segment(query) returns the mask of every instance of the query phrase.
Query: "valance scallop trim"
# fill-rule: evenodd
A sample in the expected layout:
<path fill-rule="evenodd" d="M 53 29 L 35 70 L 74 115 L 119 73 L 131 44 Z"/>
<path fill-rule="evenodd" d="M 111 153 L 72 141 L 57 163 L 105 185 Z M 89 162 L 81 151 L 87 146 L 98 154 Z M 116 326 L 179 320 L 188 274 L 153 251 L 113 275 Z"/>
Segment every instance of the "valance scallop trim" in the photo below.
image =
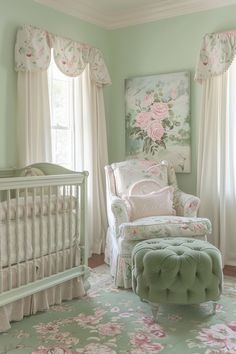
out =
<path fill-rule="evenodd" d="M 111 84 L 111 80 L 107 68 L 100 50 L 88 44 L 81 43 L 65 38 L 57 36 L 39 28 L 34 27 L 30 25 L 24 25 L 22 28 L 18 29 L 15 47 L 15 59 L 16 71 L 34 71 L 47 70 L 51 60 L 51 48 L 53 48 L 55 62 L 60 70 L 67 76 L 75 77 L 80 75 L 88 64 L 90 64 L 91 70 L 91 78 L 98 86 Z"/>
<path fill-rule="evenodd" d="M 236 30 L 226 31 L 226 32 L 206 34 L 203 39 L 201 47 L 195 75 L 195 80 L 201 83 L 204 80 L 206 80 L 211 77 L 220 75 L 227 71 L 233 61 L 236 54 Z"/>

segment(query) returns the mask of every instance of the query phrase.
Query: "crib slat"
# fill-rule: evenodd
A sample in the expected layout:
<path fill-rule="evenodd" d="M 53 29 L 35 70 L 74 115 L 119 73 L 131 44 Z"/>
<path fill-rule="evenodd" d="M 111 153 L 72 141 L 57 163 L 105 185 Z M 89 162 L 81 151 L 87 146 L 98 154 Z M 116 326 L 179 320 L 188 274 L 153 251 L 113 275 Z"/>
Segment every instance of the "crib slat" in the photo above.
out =
<path fill-rule="evenodd" d="M 28 240 L 28 227 L 27 222 L 28 216 L 27 218 L 28 212 L 28 188 L 25 188 L 24 191 L 24 207 L 25 211 L 24 216 L 24 251 L 25 269 L 25 283 L 27 284 L 29 281 L 29 265 L 27 261 L 28 245 L 27 246 Z"/>
<path fill-rule="evenodd" d="M 33 190 L 33 194 L 32 197 L 33 201 L 32 216 L 32 237 L 33 255 L 33 281 L 37 280 L 36 279 L 36 229 L 35 220 L 36 196 L 36 191 L 34 186 Z"/>
<path fill-rule="evenodd" d="M 16 253 L 17 271 L 17 277 L 16 281 L 17 283 L 17 287 L 19 287 L 21 283 L 21 279 L 20 264 L 20 251 L 19 234 L 19 189 L 16 189 L 16 213 L 15 228 L 16 246 Z"/>
<path fill-rule="evenodd" d="M 87 205 L 87 178 L 88 174 L 86 171 L 84 174 L 84 182 L 80 187 L 80 192 L 81 190 L 79 201 L 80 199 L 80 210 L 77 210 L 77 222 L 80 228 L 79 234 L 80 244 L 81 260 L 81 264 L 87 265 L 88 263 L 88 252 L 86 240 L 86 234 L 87 217 L 86 213 Z M 78 216 L 79 214 L 79 218 L 78 220 Z"/>
<path fill-rule="evenodd" d="M 76 204 L 76 210 L 75 227 L 75 244 L 78 249 L 79 247 L 80 257 L 81 258 L 81 246 L 80 233 L 79 220 L 81 220 L 81 215 L 82 217 L 81 210 L 81 198 L 80 187 L 77 183 L 75 186 Z M 75 261 L 80 263 L 81 259 L 80 260 L 77 260 Z M 77 263 L 76 265 L 78 265 Z M 78 250 L 77 251 L 78 253 Z"/>
<path fill-rule="evenodd" d="M 47 219 L 48 225 L 48 231 L 47 235 L 48 247 L 48 252 L 47 254 L 49 255 L 48 260 L 48 275 L 49 277 L 52 273 L 52 260 L 50 256 L 51 252 L 51 236 L 52 238 L 51 231 L 51 186 L 48 186 L 48 221 Z"/>
<path fill-rule="evenodd" d="M 59 191 L 60 187 L 58 185 L 56 188 L 56 198 L 55 215 L 55 242 L 56 260 L 56 273 L 60 272 L 59 271 L 59 240 L 58 231 L 59 233 L 58 226 L 58 211 L 59 195 Z"/>
<path fill-rule="evenodd" d="M 11 243 L 10 224 L 10 191 L 8 188 L 7 193 L 7 211 L 6 226 L 7 244 L 8 263 L 9 276 L 8 279 L 8 289 L 11 290 L 12 288 L 12 276 L 11 257 L 12 251 L 11 247 Z M 16 252 L 17 254 L 17 249 Z"/>
<path fill-rule="evenodd" d="M 43 208 L 44 192 L 44 188 L 42 187 L 40 187 L 40 221 L 39 225 L 40 239 L 40 255 L 41 263 L 40 261 L 41 267 L 41 278 L 44 278 L 44 268 L 45 270 L 44 263 L 44 256 L 43 258 L 44 253 L 43 246 L 44 242 L 43 235 Z"/>
<path fill-rule="evenodd" d="M 70 249 L 70 268 L 74 267 L 73 266 L 73 227 L 72 229 L 73 221 L 72 217 L 73 205 L 73 189 L 71 184 L 69 187 L 69 231 Z"/>
<path fill-rule="evenodd" d="M 62 226 L 63 224 L 62 233 L 62 241 L 63 259 L 62 270 L 65 271 L 66 267 L 66 257 L 65 250 L 66 232 L 66 216 L 64 208 L 65 208 L 66 198 L 66 188 L 64 184 L 63 186 L 63 200 L 62 221 Z"/>

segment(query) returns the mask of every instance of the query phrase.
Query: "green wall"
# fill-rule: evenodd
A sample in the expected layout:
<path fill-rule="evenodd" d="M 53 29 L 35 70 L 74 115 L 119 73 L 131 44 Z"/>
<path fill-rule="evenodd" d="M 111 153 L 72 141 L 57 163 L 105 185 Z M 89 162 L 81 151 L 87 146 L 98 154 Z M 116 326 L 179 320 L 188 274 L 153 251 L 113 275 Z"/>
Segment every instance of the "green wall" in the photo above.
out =
<path fill-rule="evenodd" d="M 43 6 L 36 3 L 32 0 L 0 0 L 0 168 L 3 168 L 15 165 L 16 157 L 16 149 L 17 149 L 15 136 L 16 136 L 15 126 L 16 118 L 16 73 L 14 69 L 14 46 L 17 28 L 24 24 L 30 24 L 44 28 L 54 33 L 80 41 L 89 43 L 101 49 L 104 55 L 105 60 L 109 68 L 109 61 L 110 57 L 108 32 L 95 26 L 79 20 L 74 17 L 65 15 L 52 9 Z M 109 89 L 106 89 L 106 102 L 109 102 Z M 107 115 L 109 115 L 107 104 Z"/>
<path fill-rule="evenodd" d="M 210 11 L 172 18 L 151 23 L 130 27 L 124 29 L 114 30 L 110 32 L 110 42 L 112 57 L 111 69 L 113 82 L 110 102 L 112 115 L 110 116 L 109 147 L 109 156 L 111 161 L 118 161 L 124 159 L 125 153 L 125 123 L 124 100 L 124 79 L 130 77 L 162 73 L 174 72 L 187 70 L 191 72 L 191 117 L 192 161 L 192 172 L 189 174 L 178 174 L 179 185 L 185 191 L 195 193 L 196 189 L 196 146 L 198 137 L 197 133 L 200 110 L 200 98 L 201 90 L 200 85 L 194 82 L 194 71 L 202 37 L 205 33 L 225 30 L 227 29 L 236 28 L 236 6 L 231 6 Z"/>
<path fill-rule="evenodd" d="M 172 18 L 151 23 L 110 31 L 104 30 L 73 17 L 65 15 L 52 9 L 40 5 L 31 0 L 0 0 L 0 168 L 11 166 L 15 165 L 16 151 L 15 127 L 16 117 L 16 74 L 14 70 L 14 45 L 17 27 L 25 23 L 45 28 L 54 33 L 83 42 L 87 42 L 101 49 L 103 53 L 111 75 L 113 83 L 111 87 L 105 89 L 105 100 L 107 117 L 109 158 L 110 162 L 122 160 L 125 156 L 125 123 L 124 100 L 124 80 L 129 77 L 186 70 L 191 71 L 191 118 L 192 140 L 192 172 L 188 174 L 179 174 L 178 179 L 181 188 L 188 192 L 196 193 L 196 149 L 198 136 L 197 132 L 200 112 L 200 98 L 201 90 L 200 85 L 194 82 L 194 70 L 202 37 L 206 33 L 236 28 L 236 6 L 231 6 L 210 11 Z"/>

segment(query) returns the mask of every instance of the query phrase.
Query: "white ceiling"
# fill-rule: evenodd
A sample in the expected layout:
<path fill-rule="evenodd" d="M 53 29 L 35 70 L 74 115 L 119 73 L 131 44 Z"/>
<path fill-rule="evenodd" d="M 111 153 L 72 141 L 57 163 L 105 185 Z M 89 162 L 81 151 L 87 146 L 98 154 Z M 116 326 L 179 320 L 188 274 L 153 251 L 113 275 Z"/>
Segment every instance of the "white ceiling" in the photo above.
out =
<path fill-rule="evenodd" d="M 114 29 L 158 20 L 196 12 L 208 10 L 214 8 L 236 4 L 236 0 L 35 0 L 36 2 L 53 8 L 99 26 L 106 29 Z"/>

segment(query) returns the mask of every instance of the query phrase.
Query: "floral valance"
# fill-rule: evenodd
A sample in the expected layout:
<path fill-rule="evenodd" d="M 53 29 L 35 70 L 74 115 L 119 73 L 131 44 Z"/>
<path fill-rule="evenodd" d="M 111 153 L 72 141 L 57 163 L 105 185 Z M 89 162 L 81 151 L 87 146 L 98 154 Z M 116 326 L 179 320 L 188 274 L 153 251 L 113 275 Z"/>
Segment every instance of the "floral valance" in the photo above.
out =
<path fill-rule="evenodd" d="M 214 76 L 220 75 L 228 70 L 235 56 L 236 52 L 236 30 L 218 33 L 206 34 L 203 39 L 198 62 L 196 70 L 195 79 L 200 82 Z"/>
<path fill-rule="evenodd" d="M 32 71 L 47 70 L 51 60 L 51 48 L 53 48 L 54 58 L 58 67 L 65 75 L 73 77 L 80 75 L 88 64 L 90 64 L 91 70 L 91 79 L 98 85 L 103 85 L 110 84 L 111 80 L 107 68 L 100 50 L 87 44 L 81 43 L 52 34 L 42 29 L 27 25 L 25 25 L 17 31 L 17 37 L 15 47 L 15 55 L 16 71 Z"/>

